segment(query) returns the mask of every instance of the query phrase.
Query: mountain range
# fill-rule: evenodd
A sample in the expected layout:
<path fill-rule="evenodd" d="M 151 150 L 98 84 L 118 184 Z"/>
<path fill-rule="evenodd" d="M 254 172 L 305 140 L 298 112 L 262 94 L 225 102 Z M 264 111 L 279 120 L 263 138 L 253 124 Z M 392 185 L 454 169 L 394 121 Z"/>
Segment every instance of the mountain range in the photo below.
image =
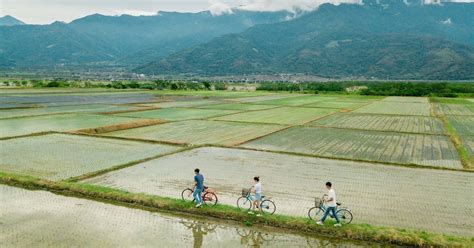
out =
<path fill-rule="evenodd" d="M 213 38 L 221 36 L 225 34 L 241 32 L 256 24 L 280 22 L 285 20 L 290 13 L 284 11 L 278 12 L 264 12 L 236 11 L 231 15 L 214 16 L 208 11 L 196 13 L 161 12 L 153 16 L 132 16 L 128 15 L 114 16 L 107 16 L 96 14 L 75 20 L 70 23 L 55 22 L 49 25 L 28 25 L 0 27 L 0 59 L 9 62 L 0 63 L 15 68 L 28 68 L 40 66 L 75 65 L 90 63 L 111 63 L 130 66 L 138 65 L 158 59 L 188 47 L 209 41 Z"/>
<path fill-rule="evenodd" d="M 230 14 L 215 16 L 209 12 L 191 13 L 161 12 L 154 16 L 115 16 L 91 15 L 66 24 L 58 22 L 48 25 L 25 25 L 0 27 L 0 68 L 20 70 L 24 68 L 68 66 L 82 67 L 106 64 L 123 67 L 130 71 L 153 75 L 174 75 L 178 74 L 211 76 L 222 75 L 242 75 L 294 73 L 332 78 L 424 79 L 474 79 L 474 3 L 447 3 L 426 5 L 416 1 L 390 0 L 364 0 L 363 4 L 324 4 L 314 11 L 301 13 L 281 12 L 258 12 L 235 10 Z"/>
<path fill-rule="evenodd" d="M 7 16 L 0 17 L 0 26 L 9 26 L 20 25 L 24 25 L 25 23 L 9 15 L 5 15 Z"/>

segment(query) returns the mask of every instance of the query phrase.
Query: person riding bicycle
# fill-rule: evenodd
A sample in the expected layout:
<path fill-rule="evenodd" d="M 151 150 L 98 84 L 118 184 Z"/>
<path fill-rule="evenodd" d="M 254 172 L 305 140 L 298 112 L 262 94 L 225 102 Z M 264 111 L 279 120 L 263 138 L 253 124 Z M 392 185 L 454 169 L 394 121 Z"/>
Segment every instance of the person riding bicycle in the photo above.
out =
<path fill-rule="evenodd" d="M 336 209 L 337 205 L 336 200 L 336 195 L 334 189 L 332 189 L 332 183 L 330 182 L 326 182 L 326 187 L 328 190 L 328 195 L 327 199 L 325 199 L 326 204 L 327 202 L 327 208 L 321 220 L 317 222 L 318 225 L 322 225 L 329 214 L 332 213 L 332 216 L 336 219 L 337 223 L 333 226 L 341 226 L 339 218 L 336 213 Z"/>
<path fill-rule="evenodd" d="M 259 176 L 255 176 L 254 179 L 255 184 L 251 188 L 251 192 L 255 194 L 253 198 L 252 196 L 253 203 L 252 206 L 252 210 L 256 210 L 255 209 L 255 208 L 259 208 L 262 197 L 262 187 Z M 253 212 L 251 211 L 248 213 L 253 214 Z M 256 215 L 259 216 L 260 214 Z"/>
<path fill-rule="evenodd" d="M 193 195 L 193 197 L 197 203 L 196 208 L 201 207 L 203 203 L 202 194 L 202 193 L 204 189 L 204 177 L 201 173 L 200 175 L 200 171 L 197 167 L 194 171 L 195 173 L 194 179 L 195 183 Z"/>

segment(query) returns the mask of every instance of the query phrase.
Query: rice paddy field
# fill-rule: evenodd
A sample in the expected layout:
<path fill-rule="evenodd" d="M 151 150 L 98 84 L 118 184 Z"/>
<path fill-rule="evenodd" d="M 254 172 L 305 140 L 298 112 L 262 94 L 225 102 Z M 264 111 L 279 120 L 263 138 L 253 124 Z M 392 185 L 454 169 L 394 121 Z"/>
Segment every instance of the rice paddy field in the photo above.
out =
<path fill-rule="evenodd" d="M 339 113 L 312 122 L 308 125 L 314 126 L 333 127 L 337 128 L 369 130 L 386 131 L 397 132 L 418 133 L 437 134 L 441 134 L 445 133 L 445 129 L 441 120 L 435 117 L 421 116 L 404 116 L 367 114 L 349 113 Z M 474 118 L 471 122 L 474 123 Z"/>
<path fill-rule="evenodd" d="M 424 166 L 432 166 L 452 168 L 462 168 L 461 162 L 454 146 L 446 136 L 396 133 L 381 132 L 309 127 L 294 127 L 277 133 L 242 145 L 243 147 L 274 151 L 290 152 L 320 156 L 378 162 L 376 161 L 404 164 L 412 164 Z"/>
<path fill-rule="evenodd" d="M 0 120 L 0 131 L 1 129 L 0 138 L 25 135 L 42 132 L 55 131 L 70 131 L 111 125 L 136 121 L 136 119 L 124 117 L 108 115 L 88 114 L 61 114 L 57 115 L 47 115 L 31 117 L 16 118 Z"/>
<path fill-rule="evenodd" d="M 314 205 L 314 198 L 325 193 L 324 182 L 333 181 L 339 200 L 353 211 L 356 223 L 390 226 L 470 237 L 474 236 L 473 184 L 472 161 L 474 154 L 474 103 L 469 99 L 370 96 L 217 91 L 129 91 L 82 89 L 0 89 L 0 173 L 11 173 L 49 181 L 99 185 L 109 189 L 121 189 L 136 194 L 143 193 L 180 199 L 181 190 L 192 185 L 193 168 L 200 167 L 206 179 L 206 184 L 218 191 L 220 204 L 234 206 L 242 188 L 251 186 L 253 176 L 258 175 L 262 178 L 264 194 L 276 201 L 278 214 L 306 217 L 306 211 Z M 175 219 L 140 210 L 110 205 L 94 201 L 54 195 L 46 192 L 28 191 L 0 185 L 0 247 L 29 246 L 39 241 L 39 246 L 56 247 L 62 236 L 73 244 L 102 244 L 106 246 L 124 246 L 156 243 L 156 235 L 179 233 L 182 244 L 192 244 L 197 231 L 184 225 L 173 224 L 169 230 L 163 223 L 177 223 Z M 230 239 L 224 238 L 231 228 L 223 227 L 214 233 L 206 234 L 203 243 L 210 247 L 217 240 L 219 245 L 249 242 L 229 234 Z M 259 245 L 272 247 L 307 244 L 306 238 L 275 234 L 275 241 Z M 161 241 L 172 246 L 178 241 L 170 239 Z M 43 230 L 35 234 L 31 230 Z"/>
<path fill-rule="evenodd" d="M 294 124 L 303 124 L 333 113 L 337 112 L 337 110 L 331 109 L 316 108 L 288 107 L 282 107 L 278 108 L 273 108 L 271 109 L 248 112 L 241 113 L 214 118 L 214 120 L 230 121 L 251 122 L 262 123 L 285 124 L 289 125 Z"/>
<path fill-rule="evenodd" d="M 117 140 L 74 135 L 56 134 L 48 134 L 0 141 L 0 170 L 4 172 L 16 173 L 26 175 L 53 180 L 61 180 L 112 167 L 174 151 L 177 151 L 177 147 L 155 144 L 143 143 L 131 141 Z M 17 151 L 21 151 L 21 155 L 18 155 Z"/>
<path fill-rule="evenodd" d="M 245 227 L 231 223 L 191 218 L 187 216 L 178 216 L 135 209 L 88 200 L 57 195 L 42 191 L 32 191 L 0 185 L 0 194 L 2 221 L 0 231 L 0 243 L 4 248 L 17 247 L 62 247 L 66 246 L 72 247 L 220 247 L 224 245 L 231 247 L 249 246 L 254 247 L 318 247 L 318 245 L 352 247 L 364 247 L 371 244 L 366 243 L 332 240 L 327 238 L 279 232 L 269 228 L 257 228 Z"/>
<path fill-rule="evenodd" d="M 258 124 L 201 120 L 192 120 L 190 121 L 183 121 L 132 129 L 105 133 L 104 135 L 109 136 L 149 140 L 186 144 L 202 144 L 237 145 L 245 142 L 277 131 L 284 128 L 286 126 L 269 124 Z"/>
<path fill-rule="evenodd" d="M 241 189 L 253 185 L 253 175 L 261 175 L 263 194 L 275 201 L 279 212 L 289 215 L 305 216 L 307 210 L 314 205 L 314 197 L 320 197 L 324 192 L 324 182 L 330 180 L 335 184 L 338 200 L 355 212 L 356 222 L 421 229 L 463 235 L 470 235 L 474 226 L 474 208 L 471 204 L 474 198 L 471 190 L 474 186 L 474 174 L 458 172 L 407 168 L 355 162 L 313 158 L 263 152 L 221 148 L 199 148 L 145 162 L 131 167 L 108 173 L 85 181 L 88 183 L 117 188 L 132 192 L 162 195 L 179 198 L 181 190 L 193 184 L 192 175 L 181 172 L 192 171 L 197 165 L 203 171 L 207 185 L 217 190 L 220 201 L 233 206 L 240 195 Z"/>

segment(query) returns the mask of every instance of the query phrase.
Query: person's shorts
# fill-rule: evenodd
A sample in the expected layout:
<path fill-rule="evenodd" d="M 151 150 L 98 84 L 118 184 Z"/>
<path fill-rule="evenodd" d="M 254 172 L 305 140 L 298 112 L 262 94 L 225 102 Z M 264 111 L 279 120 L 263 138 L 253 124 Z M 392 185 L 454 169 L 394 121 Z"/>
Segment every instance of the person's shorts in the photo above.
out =
<path fill-rule="evenodd" d="M 253 196 L 253 200 L 255 200 L 260 201 L 261 199 L 261 193 L 256 193 L 254 197 Z"/>

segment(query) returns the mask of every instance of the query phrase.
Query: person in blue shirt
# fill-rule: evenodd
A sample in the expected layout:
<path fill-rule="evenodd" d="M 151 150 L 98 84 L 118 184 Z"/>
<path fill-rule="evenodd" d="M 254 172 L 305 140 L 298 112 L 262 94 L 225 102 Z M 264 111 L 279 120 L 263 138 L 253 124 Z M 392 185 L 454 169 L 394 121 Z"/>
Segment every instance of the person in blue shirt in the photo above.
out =
<path fill-rule="evenodd" d="M 193 197 L 197 203 L 196 208 L 201 207 L 203 203 L 202 197 L 202 193 L 204 189 L 204 178 L 202 174 L 200 174 L 200 170 L 197 168 L 194 170 L 195 174 L 194 179 L 195 183 L 193 195 Z"/>

